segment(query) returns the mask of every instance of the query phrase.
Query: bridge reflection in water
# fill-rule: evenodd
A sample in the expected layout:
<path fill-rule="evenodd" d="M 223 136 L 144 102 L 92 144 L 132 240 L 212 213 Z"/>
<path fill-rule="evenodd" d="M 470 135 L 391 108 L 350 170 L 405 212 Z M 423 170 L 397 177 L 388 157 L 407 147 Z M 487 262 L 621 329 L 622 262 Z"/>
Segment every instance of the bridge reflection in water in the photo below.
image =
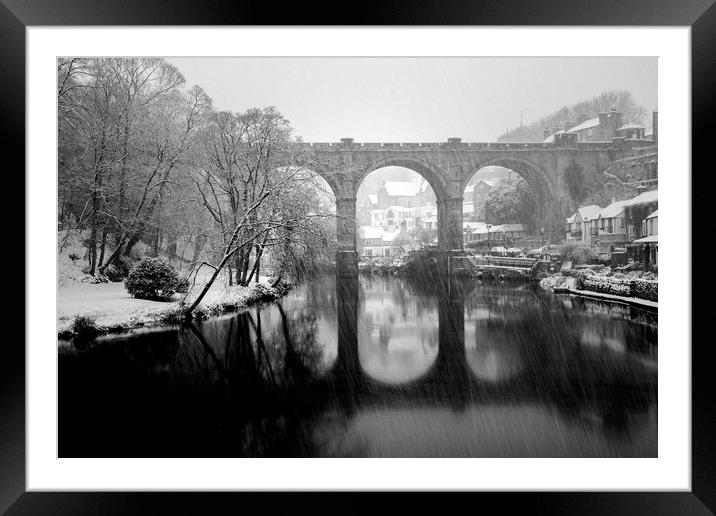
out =
<path fill-rule="evenodd" d="M 588 325 L 564 311 L 555 311 L 553 306 L 531 305 L 530 292 L 490 288 L 475 308 L 475 292 L 455 278 L 445 278 L 429 292 L 437 298 L 438 338 L 436 353 L 424 353 L 432 361 L 423 373 L 424 364 L 417 364 L 415 377 L 398 382 L 376 379 L 368 352 L 361 355 L 360 348 L 376 347 L 368 334 L 359 342 L 359 308 L 361 297 L 366 301 L 357 277 L 340 279 L 336 285 L 338 314 L 338 354 L 334 366 L 324 380 L 349 413 L 371 404 L 388 405 L 438 406 L 461 410 L 472 404 L 490 405 L 496 403 L 538 403 L 550 405 L 562 413 L 601 421 L 609 430 L 625 429 L 633 413 L 644 412 L 656 398 L 656 362 L 654 349 L 656 328 L 646 325 L 648 337 L 623 320 Z M 417 338 L 413 342 L 414 351 L 419 352 L 423 347 Z M 467 332 L 472 341 L 466 343 L 466 311 L 469 319 Z M 650 348 L 652 355 L 633 352 Z M 372 280 L 380 284 L 386 280 L 379 278 Z"/>
<path fill-rule="evenodd" d="M 432 285 L 391 277 L 343 276 L 307 284 L 276 304 L 192 326 L 106 339 L 84 351 L 60 352 L 60 455 L 203 456 L 657 456 L 656 375 L 656 316 L 631 308 L 548 295 L 528 289 L 495 285 L 467 285 L 449 276 Z"/>

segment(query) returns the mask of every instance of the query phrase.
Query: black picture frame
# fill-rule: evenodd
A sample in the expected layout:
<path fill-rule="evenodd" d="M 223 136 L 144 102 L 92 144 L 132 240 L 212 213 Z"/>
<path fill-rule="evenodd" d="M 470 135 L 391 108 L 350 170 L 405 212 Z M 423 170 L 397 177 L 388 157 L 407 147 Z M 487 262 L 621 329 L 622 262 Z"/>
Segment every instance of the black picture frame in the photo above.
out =
<path fill-rule="evenodd" d="M 554 25 L 691 26 L 692 41 L 692 140 L 693 170 L 698 170 L 698 188 L 692 189 L 692 242 L 705 246 L 702 251 L 683 250 L 685 267 L 691 259 L 692 271 L 708 271 L 709 245 L 715 236 L 708 196 L 715 192 L 709 146 L 714 137 L 716 77 L 716 9 L 713 0 L 601 0 L 551 0 L 548 4 L 529 0 L 427 0 L 420 2 L 389 0 L 351 4 L 313 2 L 280 6 L 272 2 L 247 1 L 135 0 L 0 0 L 0 64 L 1 139 L 7 180 L 18 181 L 11 187 L 25 191 L 23 175 L 13 171 L 24 170 L 25 106 L 25 30 L 27 26 L 46 25 L 371 25 Z M 316 493 L 96 493 L 51 493 L 25 492 L 25 332 L 18 338 L 5 337 L 0 369 L 0 510 L 12 514 L 100 514 L 240 512 L 248 507 L 247 503 L 261 505 L 270 513 L 306 510 L 357 513 L 375 510 L 377 493 L 355 499 L 355 493 L 323 493 L 318 501 Z M 705 329 L 710 304 L 705 299 L 713 282 L 707 278 L 692 290 L 692 325 L 692 492 L 480 493 L 451 494 L 450 504 L 468 503 L 475 507 L 495 506 L 509 513 L 516 509 L 529 514 L 695 515 L 716 513 L 716 420 L 712 393 L 716 391 L 712 341 Z M 406 502 L 429 510 L 431 504 L 443 504 L 440 496 L 426 500 L 425 493 L 412 493 L 403 497 Z M 691 342 L 667 342 L 662 345 L 690 346 Z M 9 155 L 18 160 L 14 167 L 7 166 Z M 660 171 L 688 176 L 689 171 Z M 674 324 L 687 324 L 691 321 L 668 321 Z"/>

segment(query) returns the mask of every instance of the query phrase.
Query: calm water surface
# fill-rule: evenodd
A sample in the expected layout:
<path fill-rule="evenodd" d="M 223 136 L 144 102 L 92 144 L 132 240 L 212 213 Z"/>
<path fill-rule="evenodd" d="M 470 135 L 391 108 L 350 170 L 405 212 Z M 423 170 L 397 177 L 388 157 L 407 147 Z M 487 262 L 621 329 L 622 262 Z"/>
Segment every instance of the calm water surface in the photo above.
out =
<path fill-rule="evenodd" d="M 325 278 L 298 288 L 279 303 L 188 326 L 144 331 L 125 336 L 104 337 L 80 349 L 64 342 L 59 351 L 59 454 L 63 457 L 257 456 L 406 457 L 550 457 L 657 456 L 657 315 L 629 307 L 545 293 L 530 288 L 495 284 L 421 284 L 394 277 Z"/>

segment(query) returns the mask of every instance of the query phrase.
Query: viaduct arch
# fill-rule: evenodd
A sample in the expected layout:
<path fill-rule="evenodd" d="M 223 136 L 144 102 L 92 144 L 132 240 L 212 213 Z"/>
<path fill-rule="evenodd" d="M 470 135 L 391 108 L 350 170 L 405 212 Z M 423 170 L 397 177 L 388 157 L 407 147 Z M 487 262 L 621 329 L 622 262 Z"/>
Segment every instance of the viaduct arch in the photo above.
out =
<path fill-rule="evenodd" d="M 361 182 L 371 171 L 388 166 L 401 166 L 415 171 L 426 179 L 436 195 L 438 210 L 438 248 L 447 254 L 458 253 L 463 251 L 462 218 L 463 192 L 468 182 L 479 169 L 493 164 L 509 168 L 525 179 L 535 193 L 539 205 L 545 208 L 538 215 L 545 227 L 553 229 L 561 228 L 564 218 L 576 208 L 577 201 L 571 195 L 567 175 L 575 174 L 589 185 L 599 185 L 602 180 L 602 171 L 606 170 L 611 162 L 629 156 L 634 148 L 653 145 L 650 140 L 628 140 L 617 138 L 607 142 L 578 142 L 574 134 L 557 135 L 554 143 L 467 143 L 453 137 L 442 143 L 359 143 L 344 137 L 339 143 L 292 143 L 296 160 L 306 164 L 328 182 L 336 198 L 337 212 L 338 268 L 350 271 L 357 270 L 356 233 L 356 195 Z"/>

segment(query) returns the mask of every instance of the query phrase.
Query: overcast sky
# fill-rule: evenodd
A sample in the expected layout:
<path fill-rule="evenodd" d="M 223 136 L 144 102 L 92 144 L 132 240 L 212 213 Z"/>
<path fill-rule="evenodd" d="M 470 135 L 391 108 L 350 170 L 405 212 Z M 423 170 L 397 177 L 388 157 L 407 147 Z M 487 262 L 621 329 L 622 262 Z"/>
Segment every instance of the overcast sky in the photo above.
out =
<path fill-rule="evenodd" d="M 608 89 L 625 89 L 631 91 L 637 101 L 649 110 L 657 108 L 657 57 L 541 58 L 263 58 L 167 58 L 184 74 L 188 86 L 199 85 L 210 95 L 217 109 L 240 112 L 252 107 L 275 106 L 291 122 L 296 134 L 309 142 L 339 141 L 342 136 L 365 142 L 417 142 L 444 141 L 449 137 L 460 137 L 465 141 L 493 141 L 508 128 L 519 126 L 521 111 L 525 125 L 558 109 L 595 96 Z"/>

